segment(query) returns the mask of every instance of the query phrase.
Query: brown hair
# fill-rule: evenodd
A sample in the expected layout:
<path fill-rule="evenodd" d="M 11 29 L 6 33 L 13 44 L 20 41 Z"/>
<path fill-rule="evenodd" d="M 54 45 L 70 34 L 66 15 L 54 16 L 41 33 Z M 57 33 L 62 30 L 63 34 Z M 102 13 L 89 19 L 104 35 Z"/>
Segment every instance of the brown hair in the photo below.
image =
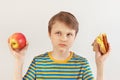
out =
<path fill-rule="evenodd" d="M 48 25 L 48 32 L 51 33 L 51 31 L 53 24 L 57 21 L 63 22 L 64 23 L 70 27 L 68 28 L 70 28 L 76 31 L 76 35 L 78 33 L 79 27 L 78 28 L 79 24 L 77 20 L 74 15 L 68 12 L 62 11 L 58 13 L 51 18 Z"/>

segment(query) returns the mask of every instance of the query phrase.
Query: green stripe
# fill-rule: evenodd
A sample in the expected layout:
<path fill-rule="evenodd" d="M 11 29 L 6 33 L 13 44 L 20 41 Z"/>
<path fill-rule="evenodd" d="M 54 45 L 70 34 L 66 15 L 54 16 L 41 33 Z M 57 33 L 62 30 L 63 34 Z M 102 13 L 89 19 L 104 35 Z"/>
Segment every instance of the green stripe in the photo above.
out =
<path fill-rule="evenodd" d="M 28 79 L 29 80 L 30 77 L 31 80 L 34 79 L 38 80 L 47 79 L 61 79 L 65 80 L 66 79 L 70 80 L 72 79 L 79 80 L 77 79 L 82 80 L 94 80 L 93 77 L 92 72 L 89 65 L 88 61 L 86 59 L 75 54 L 73 54 L 73 56 L 67 63 L 61 64 L 55 62 L 49 58 L 48 53 L 44 53 L 46 54 L 42 54 L 36 57 L 35 57 L 30 66 L 26 75 L 25 76 L 27 77 L 24 77 L 25 79 L 26 80 Z M 82 79 L 83 78 L 85 79 Z"/>

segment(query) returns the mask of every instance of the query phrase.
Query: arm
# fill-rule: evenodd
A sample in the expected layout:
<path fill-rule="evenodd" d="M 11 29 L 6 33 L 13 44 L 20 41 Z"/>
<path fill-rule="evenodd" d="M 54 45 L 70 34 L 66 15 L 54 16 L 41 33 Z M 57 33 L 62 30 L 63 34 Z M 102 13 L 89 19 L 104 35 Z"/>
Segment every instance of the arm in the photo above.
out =
<path fill-rule="evenodd" d="M 20 62 L 22 61 L 15 61 L 14 72 L 14 80 L 22 80 L 22 73 L 23 63 Z"/>
<path fill-rule="evenodd" d="M 14 80 L 22 80 L 22 70 L 25 56 L 25 51 L 27 50 L 28 44 L 27 44 L 25 48 L 19 51 L 20 50 L 13 50 L 9 44 L 9 47 L 11 52 L 15 60 L 14 71 Z"/>
<path fill-rule="evenodd" d="M 104 63 L 106 58 L 108 57 L 109 53 L 109 52 L 103 55 L 100 54 L 102 53 L 96 52 L 96 57 L 95 55 L 96 59 L 95 57 L 96 61 L 97 73 L 97 79 L 95 80 L 103 80 L 104 79 L 104 75 L 103 77 L 104 73 L 103 75 L 104 71 Z"/>
<path fill-rule="evenodd" d="M 110 50 L 105 54 L 103 56 L 100 52 L 99 47 L 97 43 L 95 41 L 93 44 L 93 49 L 95 52 L 95 58 L 96 62 L 97 72 L 96 80 L 104 80 L 104 75 L 103 77 L 104 73 L 103 75 L 104 71 L 104 63 L 109 54 Z"/>

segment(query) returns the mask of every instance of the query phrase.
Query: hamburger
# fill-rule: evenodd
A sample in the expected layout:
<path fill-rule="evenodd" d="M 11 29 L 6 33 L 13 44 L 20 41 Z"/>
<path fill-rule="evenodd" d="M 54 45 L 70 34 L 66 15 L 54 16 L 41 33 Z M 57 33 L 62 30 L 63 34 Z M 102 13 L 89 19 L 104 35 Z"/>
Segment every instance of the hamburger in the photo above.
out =
<path fill-rule="evenodd" d="M 106 33 L 101 33 L 103 34 L 99 34 L 95 40 L 96 43 L 98 44 L 99 50 L 101 53 L 103 55 L 107 53 L 109 49 L 109 46 Z"/>

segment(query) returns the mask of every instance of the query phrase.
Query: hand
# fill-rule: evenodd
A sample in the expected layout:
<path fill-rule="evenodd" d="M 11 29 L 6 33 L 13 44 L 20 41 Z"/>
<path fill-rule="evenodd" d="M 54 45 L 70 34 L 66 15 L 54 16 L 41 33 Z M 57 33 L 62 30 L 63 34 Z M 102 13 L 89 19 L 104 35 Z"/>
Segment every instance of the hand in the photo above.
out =
<path fill-rule="evenodd" d="M 99 49 L 99 46 L 96 42 L 95 40 L 92 45 L 93 47 L 93 51 L 95 51 L 95 55 L 96 65 L 100 65 L 104 63 L 107 57 L 109 56 L 110 52 L 110 43 L 109 45 L 109 49 L 107 53 L 103 55 L 102 54 Z"/>
<path fill-rule="evenodd" d="M 28 47 L 28 42 L 25 47 L 21 50 L 16 50 L 12 49 L 11 45 L 9 43 L 8 45 L 11 52 L 13 56 L 14 56 L 16 60 L 21 60 L 19 61 L 24 60 L 25 54 L 26 51 Z"/>
<path fill-rule="evenodd" d="M 106 54 L 102 55 L 100 52 L 96 52 L 95 55 L 96 65 L 104 64 L 105 60 L 106 60 L 110 53 L 110 49 Z"/>

